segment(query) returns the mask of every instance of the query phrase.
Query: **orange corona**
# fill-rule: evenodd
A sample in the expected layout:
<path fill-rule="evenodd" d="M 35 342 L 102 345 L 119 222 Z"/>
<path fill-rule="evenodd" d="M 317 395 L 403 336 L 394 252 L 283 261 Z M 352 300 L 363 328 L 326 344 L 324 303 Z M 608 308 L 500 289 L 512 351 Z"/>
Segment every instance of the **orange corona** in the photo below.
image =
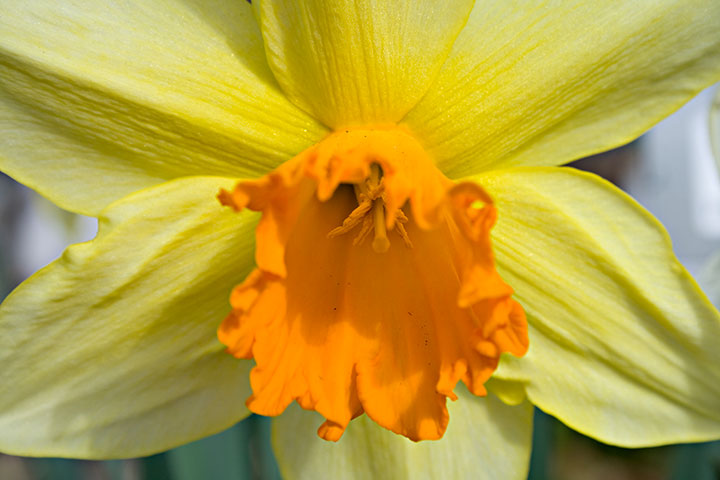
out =
<path fill-rule="evenodd" d="M 527 327 L 523 309 L 511 298 L 513 290 L 501 279 L 494 266 L 490 235 L 497 213 L 491 199 L 479 185 L 469 182 L 455 183 L 444 176 L 411 133 L 398 125 L 340 129 L 261 179 L 239 183 L 232 191 L 221 191 L 220 202 L 237 210 L 248 209 L 263 213 L 256 232 L 256 269 L 231 294 L 232 311 L 219 328 L 219 337 L 233 356 L 256 359 L 250 379 L 254 394 L 246 401 L 251 410 L 261 415 L 278 415 L 295 399 L 303 408 L 315 410 L 327 419 L 317 433 L 327 440 L 338 440 L 352 418 L 365 413 L 382 426 L 416 441 L 441 438 L 448 424 L 446 398 L 456 399 L 453 389 L 460 380 L 476 395 L 487 394 L 483 385 L 492 374 L 503 351 L 522 356 L 528 348 Z"/>

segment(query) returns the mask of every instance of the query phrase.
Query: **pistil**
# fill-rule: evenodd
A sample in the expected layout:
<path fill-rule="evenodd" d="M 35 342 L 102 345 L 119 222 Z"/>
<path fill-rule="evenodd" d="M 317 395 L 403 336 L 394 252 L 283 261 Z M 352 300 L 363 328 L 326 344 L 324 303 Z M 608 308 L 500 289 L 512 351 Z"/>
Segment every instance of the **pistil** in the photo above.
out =
<path fill-rule="evenodd" d="M 372 211 L 374 228 L 374 238 L 372 244 L 373 250 L 377 253 L 384 253 L 388 251 L 390 244 L 387 234 L 385 218 L 385 210 L 384 203 L 381 196 L 373 199 Z M 381 183 L 381 176 L 380 167 L 375 163 L 370 166 L 370 175 L 368 181 L 368 186 L 370 190 L 379 188 Z"/>
<path fill-rule="evenodd" d="M 384 253 L 388 251 L 390 244 L 387 234 L 385 221 L 384 206 L 382 199 L 375 199 L 373 202 L 374 237 L 372 244 L 373 250 L 377 253 Z"/>

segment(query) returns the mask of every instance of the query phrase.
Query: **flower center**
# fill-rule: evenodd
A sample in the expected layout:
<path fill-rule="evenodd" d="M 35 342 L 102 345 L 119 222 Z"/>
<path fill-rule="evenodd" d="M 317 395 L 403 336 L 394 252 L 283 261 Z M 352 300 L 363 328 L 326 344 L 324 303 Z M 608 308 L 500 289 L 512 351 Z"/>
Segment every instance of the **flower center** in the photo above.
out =
<path fill-rule="evenodd" d="M 219 339 L 239 358 L 254 358 L 256 365 L 251 374 L 252 396 L 247 402 L 249 409 L 262 415 L 278 415 L 295 399 L 303 408 L 315 410 L 327 419 L 317 433 L 327 440 L 338 440 L 352 418 L 365 413 L 382 426 L 413 440 L 440 439 L 448 423 L 446 399 L 456 399 L 453 389 L 460 380 L 476 395 L 487 394 L 483 384 L 490 378 L 503 351 L 522 356 L 528 347 L 526 320 L 521 306 L 511 298 L 513 291 L 496 272 L 489 236 L 497 213 L 491 199 L 479 185 L 469 182 L 454 183 L 444 176 L 411 133 L 398 126 L 377 126 L 338 130 L 259 180 L 240 182 L 232 192 L 221 191 L 220 202 L 237 210 L 248 209 L 263 212 L 256 233 L 256 268 L 231 294 L 232 311 L 218 330 Z"/>
<path fill-rule="evenodd" d="M 329 232 L 328 237 L 333 238 L 350 232 L 360 226 L 358 232 L 353 241 L 353 245 L 359 245 L 367 238 L 370 232 L 374 230 L 374 237 L 372 243 L 373 250 L 377 253 L 384 253 L 388 251 L 390 243 L 387 233 L 385 210 L 385 203 L 382 197 L 383 192 L 382 173 L 379 164 L 371 164 L 369 177 L 362 182 L 353 186 L 358 205 L 343 222 L 343 224 Z M 408 248 L 413 248 L 404 225 L 409 220 L 402 210 L 396 210 L 394 221 L 394 230 L 402 239 Z"/>

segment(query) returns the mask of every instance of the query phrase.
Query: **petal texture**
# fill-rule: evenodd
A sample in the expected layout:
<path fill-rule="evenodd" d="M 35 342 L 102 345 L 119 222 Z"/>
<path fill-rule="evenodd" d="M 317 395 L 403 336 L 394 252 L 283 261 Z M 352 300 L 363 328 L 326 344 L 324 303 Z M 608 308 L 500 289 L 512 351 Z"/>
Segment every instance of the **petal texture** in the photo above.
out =
<path fill-rule="evenodd" d="M 273 445 L 282 474 L 286 480 L 324 478 L 363 479 L 391 478 L 396 479 L 526 479 L 530 454 L 532 425 L 532 407 L 526 402 L 517 406 L 506 405 L 493 396 L 476 398 L 461 386 L 457 391 L 459 399 L 449 405 L 451 420 L 445 435 L 441 440 L 414 443 L 379 427 L 365 416 L 353 421 L 342 439 L 336 443 L 324 442 L 312 435 L 320 417 L 294 405 L 273 421 Z"/>
<path fill-rule="evenodd" d="M 440 167 L 448 176 L 455 177 L 504 166 L 525 165 L 557 165 L 631 141 L 720 77 L 720 2 L 713 0 L 645 0 L 619 3 L 607 0 L 592 2 L 557 0 L 547 2 L 491 0 L 478 3 L 433 86 L 405 120 L 437 158 Z"/>
<path fill-rule="evenodd" d="M 440 4 L 434 0 L 398 0 L 390 2 L 379 0 L 317 0 L 302 2 L 294 0 L 263 0 L 259 8 L 261 25 L 269 63 L 280 84 L 291 100 L 332 128 L 377 122 L 388 123 L 398 121 L 424 94 L 447 56 L 457 35 L 465 24 L 473 4 L 473 0 L 450 0 Z"/>
<path fill-rule="evenodd" d="M 250 392 L 247 379 L 252 362 L 240 361 L 227 354 L 216 338 L 216 328 L 227 312 L 227 294 L 252 266 L 254 216 L 232 214 L 213 198 L 220 187 L 232 184 L 226 179 L 193 177 L 174 181 L 140 192 L 110 206 L 101 218 L 99 236 L 91 242 L 70 247 L 59 260 L 37 273 L 10 295 L 0 309 L 0 384 L 5 385 L 0 401 L 0 450 L 12 454 L 90 458 L 131 457 L 161 451 L 225 429 L 248 413 L 242 401 Z"/>
<path fill-rule="evenodd" d="M 621 191 L 595 176 L 569 169 L 535 167 L 510 169 L 476 177 L 489 191 L 498 205 L 499 219 L 494 234 L 498 267 L 527 311 L 530 324 L 530 350 L 524 359 L 504 358 L 496 375 L 502 378 L 524 382 L 529 400 L 575 429 L 607 443 L 632 447 L 715 439 L 720 438 L 720 350 L 716 347 L 720 332 L 720 316 L 673 255 L 669 238 L 658 222 Z"/>
<path fill-rule="evenodd" d="M 0 143 L 0 169 L 36 189 L 67 209 L 94 216 L 107 204 L 130 192 L 173 178 L 192 175 L 255 176 L 266 172 L 323 136 L 325 129 L 289 102 L 281 92 L 266 63 L 261 36 L 250 6 L 245 2 L 159 0 L 118 2 L 85 0 L 28 2 L 10 0 L 3 2 L 0 18 Z"/>

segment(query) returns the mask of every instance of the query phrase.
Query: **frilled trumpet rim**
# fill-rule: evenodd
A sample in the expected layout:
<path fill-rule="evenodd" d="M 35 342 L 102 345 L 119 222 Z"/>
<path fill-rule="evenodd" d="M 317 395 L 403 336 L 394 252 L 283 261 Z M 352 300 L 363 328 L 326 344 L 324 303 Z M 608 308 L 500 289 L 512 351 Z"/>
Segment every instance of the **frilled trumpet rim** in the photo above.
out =
<path fill-rule="evenodd" d="M 492 200 L 479 185 L 469 182 L 455 183 L 444 177 L 409 131 L 395 126 L 340 129 L 261 179 L 239 183 L 232 192 L 223 190 L 219 196 L 222 203 L 238 210 L 246 208 L 263 213 L 256 232 L 256 269 L 231 294 L 232 311 L 218 330 L 219 339 L 239 358 L 255 358 L 256 365 L 251 374 L 252 395 L 246 403 L 257 414 L 278 415 L 295 399 L 303 408 L 315 410 L 327 419 L 317 432 L 325 439 L 338 440 L 351 419 L 365 412 L 380 425 L 413 440 L 439 439 L 449 423 L 445 398 L 456 399 L 453 389 L 461 379 L 475 395 L 486 395 L 483 383 L 490 378 L 503 351 L 522 356 L 528 348 L 527 327 L 523 308 L 511 298 L 513 291 L 496 272 L 489 233 L 498 215 Z"/>

